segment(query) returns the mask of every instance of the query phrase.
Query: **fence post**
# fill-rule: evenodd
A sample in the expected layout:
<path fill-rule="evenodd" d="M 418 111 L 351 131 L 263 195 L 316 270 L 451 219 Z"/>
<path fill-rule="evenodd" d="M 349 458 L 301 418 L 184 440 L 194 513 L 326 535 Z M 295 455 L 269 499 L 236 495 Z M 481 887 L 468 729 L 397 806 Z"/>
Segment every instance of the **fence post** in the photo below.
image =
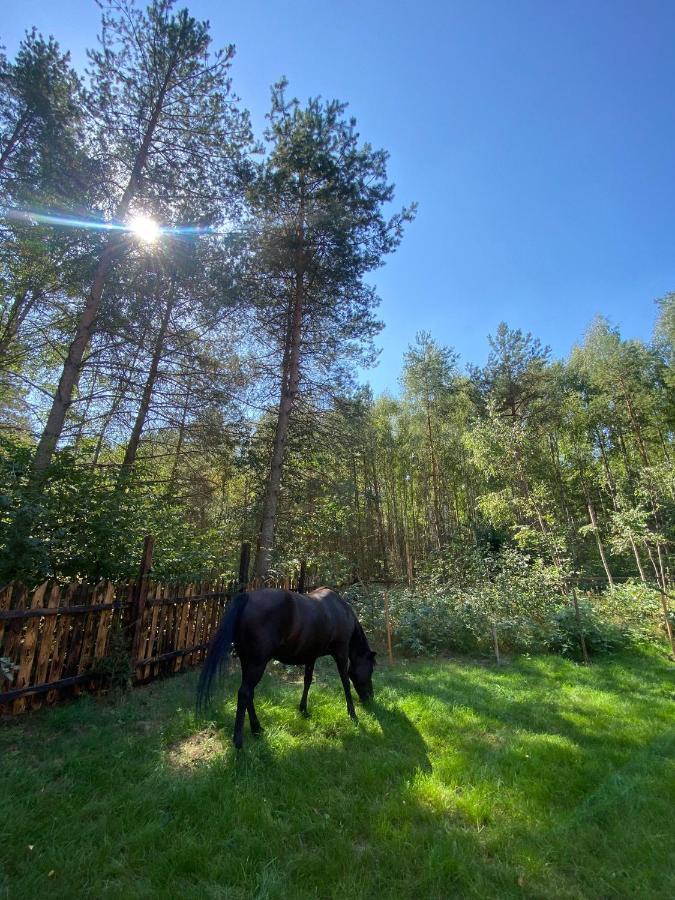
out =
<path fill-rule="evenodd" d="M 298 581 L 297 588 L 297 593 L 305 593 L 306 585 L 306 560 L 303 558 L 300 563 L 300 568 Z"/>
<path fill-rule="evenodd" d="M 237 589 L 237 594 L 245 589 L 248 583 L 248 578 L 250 559 L 251 544 L 247 542 L 241 544 Z"/>
<path fill-rule="evenodd" d="M 132 613 L 132 621 L 134 625 L 133 637 L 131 649 L 131 663 L 134 674 L 139 653 L 139 647 L 148 588 L 148 578 L 152 565 L 154 545 L 154 537 L 148 534 L 145 538 L 138 578 L 135 586 Z"/>
<path fill-rule="evenodd" d="M 388 657 L 390 665 L 393 665 L 394 661 L 392 645 L 392 632 L 390 614 L 389 599 L 388 592 L 385 588 L 384 593 L 384 601 L 385 623 Z"/>

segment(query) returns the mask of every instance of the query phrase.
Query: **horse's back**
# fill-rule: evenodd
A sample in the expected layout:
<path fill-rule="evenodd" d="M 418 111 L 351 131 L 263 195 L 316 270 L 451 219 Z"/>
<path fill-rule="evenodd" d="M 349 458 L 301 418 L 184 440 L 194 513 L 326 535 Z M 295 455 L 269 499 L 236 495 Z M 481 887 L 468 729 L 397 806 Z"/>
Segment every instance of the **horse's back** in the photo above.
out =
<path fill-rule="evenodd" d="M 353 626 L 353 617 L 347 604 L 333 591 L 327 588 L 321 588 L 306 595 L 280 589 L 265 589 L 248 592 L 247 601 L 240 618 L 235 643 L 238 653 L 260 657 L 275 658 L 290 664 L 303 664 L 323 655 L 332 653 L 336 646 L 348 642 Z"/>

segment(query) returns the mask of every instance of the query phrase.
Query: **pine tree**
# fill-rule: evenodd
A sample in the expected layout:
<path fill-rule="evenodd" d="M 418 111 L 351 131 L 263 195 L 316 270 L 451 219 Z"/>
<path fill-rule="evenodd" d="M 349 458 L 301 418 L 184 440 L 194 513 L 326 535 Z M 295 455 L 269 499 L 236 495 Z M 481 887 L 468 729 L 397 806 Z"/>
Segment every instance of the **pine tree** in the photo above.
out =
<path fill-rule="evenodd" d="M 363 275 L 380 265 L 384 256 L 394 250 L 401 238 L 404 223 L 412 218 L 412 208 L 386 219 L 382 208 L 393 199 L 393 188 L 386 180 L 387 153 L 360 144 L 353 119 L 345 119 L 345 104 L 311 99 L 303 110 L 297 100 L 286 101 L 284 81 L 274 87 L 266 137 L 272 148 L 248 194 L 257 231 L 253 244 L 254 263 L 261 287 L 259 314 L 279 352 L 279 399 L 269 472 L 266 484 L 255 572 L 261 577 L 270 567 L 287 436 L 300 393 L 309 381 L 326 386 L 347 381 L 355 364 L 372 358 L 372 339 L 380 327 L 372 313 L 378 301 L 374 290 L 364 282 Z"/>
<path fill-rule="evenodd" d="M 154 0 L 143 14 L 127 0 L 120 3 L 110 1 L 102 20 L 101 49 L 90 54 L 92 66 L 92 107 L 95 112 L 95 139 L 101 166 L 108 176 L 101 203 L 116 222 L 124 222 L 134 210 L 170 223 L 171 210 L 192 208 L 195 222 L 212 223 L 223 217 L 223 203 L 232 197 L 241 164 L 241 154 L 250 139 L 248 116 L 240 112 L 230 91 L 229 69 L 234 47 L 211 54 L 208 23 L 195 21 L 185 10 L 173 14 L 174 0 Z M 126 240 L 115 231 L 104 241 L 93 273 L 91 287 L 66 357 L 52 406 L 34 458 L 33 468 L 38 477 L 45 471 L 62 432 L 86 348 L 95 329 L 103 292 L 111 269 L 124 250 Z"/>

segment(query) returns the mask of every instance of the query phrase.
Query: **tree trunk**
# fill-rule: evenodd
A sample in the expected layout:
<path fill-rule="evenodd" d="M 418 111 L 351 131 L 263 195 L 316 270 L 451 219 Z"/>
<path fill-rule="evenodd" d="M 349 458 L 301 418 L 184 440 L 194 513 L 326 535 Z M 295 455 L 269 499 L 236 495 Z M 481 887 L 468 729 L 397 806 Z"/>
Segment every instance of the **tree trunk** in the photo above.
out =
<path fill-rule="evenodd" d="M 174 283 L 172 279 L 166 305 L 153 351 L 151 362 L 138 411 L 126 450 L 120 474 L 120 480 L 129 474 L 134 465 L 144 426 L 146 421 L 162 355 L 164 348 L 165 340 L 174 303 Z"/>
<path fill-rule="evenodd" d="M 354 491 L 354 498 L 356 513 L 357 534 L 358 548 L 357 553 L 358 561 L 357 565 L 360 576 L 363 576 L 364 572 L 365 553 L 359 491 L 357 467 L 355 454 L 352 452 L 351 456 L 352 472 Z"/>
<path fill-rule="evenodd" d="M 379 542 L 383 568 L 383 573 L 386 580 L 389 570 L 383 518 L 381 500 L 381 496 L 377 471 L 377 461 L 374 443 L 371 443 L 372 453 L 371 459 L 373 482 L 373 490 L 375 502 L 375 508 Z"/>
<path fill-rule="evenodd" d="M 259 539 L 254 570 L 254 577 L 263 579 L 269 571 L 273 546 L 284 458 L 289 427 L 299 388 L 304 294 L 303 254 L 302 247 L 304 236 L 304 207 L 301 200 L 300 213 L 300 223 L 298 227 L 299 248 L 291 315 L 286 345 L 284 349 L 284 371 L 282 371 L 280 399 L 269 473 L 267 481 Z"/>
<path fill-rule="evenodd" d="M 7 318 L 7 321 L 0 336 L 0 357 L 6 357 L 10 346 L 14 341 L 18 333 L 20 327 L 40 296 L 39 294 L 33 294 L 29 296 L 30 292 L 25 290 L 20 294 L 15 296 Z"/>
<path fill-rule="evenodd" d="M 75 336 L 70 346 L 49 415 L 35 454 L 32 467 L 34 480 L 39 481 L 49 465 L 54 451 L 62 433 L 65 419 L 72 401 L 73 392 L 77 384 L 82 360 L 93 331 L 102 295 L 108 274 L 122 247 L 119 237 L 111 235 L 102 252 L 94 273 L 91 290 L 77 326 Z M 152 139 L 162 111 L 171 76 L 177 60 L 178 45 L 175 50 L 159 92 L 140 147 L 136 155 L 129 180 L 115 214 L 115 218 L 120 221 L 126 217 L 131 203 L 137 192 L 147 160 Z"/>
<path fill-rule="evenodd" d="M 92 470 L 96 467 L 102 450 L 107 430 L 121 404 L 126 396 L 129 378 L 119 378 L 119 389 L 113 400 L 111 407 L 105 417 L 102 425 L 99 434 L 91 465 Z M 126 367 L 127 371 L 132 373 L 136 371 L 136 367 L 141 348 L 145 341 L 146 331 L 144 330 L 136 346 L 133 358 L 130 365 Z"/>
<path fill-rule="evenodd" d="M 182 411 L 180 425 L 179 423 L 178 437 L 173 464 L 167 487 L 166 496 L 171 495 L 175 489 L 175 485 L 178 467 L 184 439 L 185 427 L 192 389 L 192 381 L 188 379 L 187 389 Z M 248 483 L 246 480 L 245 485 L 245 507 L 248 507 Z"/>
<path fill-rule="evenodd" d="M 645 575 L 640 558 L 638 549 L 632 534 L 629 534 L 629 538 L 639 572 L 642 583 L 646 583 L 646 579 Z"/>
<path fill-rule="evenodd" d="M 74 339 L 70 346 L 49 415 L 37 448 L 33 463 L 33 475 L 39 478 L 49 465 L 54 451 L 63 430 L 66 415 L 72 402 L 72 396 L 78 380 L 82 359 L 92 333 L 98 308 L 106 278 L 116 255 L 118 244 L 117 238 L 110 238 L 102 254 L 94 274 L 92 288 L 79 321 Z"/>
<path fill-rule="evenodd" d="M 645 466 L 649 466 L 650 462 L 643 439 L 641 430 L 633 405 L 630 395 L 623 379 L 620 379 L 620 383 L 624 396 L 629 416 L 637 441 L 641 457 Z"/>
<path fill-rule="evenodd" d="M 593 505 L 589 497 L 587 495 L 587 506 L 591 523 L 593 527 L 599 554 L 608 579 L 609 585 L 613 587 L 614 583 L 604 551 L 603 545 L 600 536 L 594 509 Z"/>
<path fill-rule="evenodd" d="M 436 539 L 438 550 L 442 545 L 442 535 L 438 484 L 438 474 L 435 450 L 432 433 L 430 412 L 428 402 L 426 408 L 427 429 L 432 469 L 432 482 L 435 522 Z"/>

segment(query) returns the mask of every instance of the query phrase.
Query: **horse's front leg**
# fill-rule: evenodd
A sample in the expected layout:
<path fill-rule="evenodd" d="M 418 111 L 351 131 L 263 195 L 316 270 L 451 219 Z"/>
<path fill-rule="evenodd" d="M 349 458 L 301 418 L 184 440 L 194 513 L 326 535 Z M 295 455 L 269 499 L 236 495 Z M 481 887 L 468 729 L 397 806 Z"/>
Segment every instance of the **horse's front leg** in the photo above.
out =
<path fill-rule="evenodd" d="M 258 719 L 253 702 L 253 698 L 252 697 L 247 707 L 252 735 L 260 735 L 262 731 L 262 727 Z"/>
<path fill-rule="evenodd" d="M 299 707 L 300 711 L 305 715 L 308 715 L 307 706 L 307 700 L 308 694 L 313 678 L 313 672 L 315 664 L 315 660 L 305 665 L 304 683 L 304 687 L 302 696 Z"/>
<path fill-rule="evenodd" d="M 259 682 L 265 670 L 265 663 L 251 663 L 241 660 L 242 672 L 242 683 L 239 689 L 237 699 L 237 707 L 233 739 L 235 747 L 240 750 L 243 745 L 243 729 L 246 711 L 248 710 L 253 732 L 256 733 L 261 729 L 253 705 L 253 699 L 255 687 Z"/>
<path fill-rule="evenodd" d="M 348 713 L 352 719 L 356 719 L 357 717 L 351 693 L 350 684 L 348 674 L 348 657 L 345 653 L 344 655 L 334 655 L 334 657 L 343 686 L 346 700 Z"/>

